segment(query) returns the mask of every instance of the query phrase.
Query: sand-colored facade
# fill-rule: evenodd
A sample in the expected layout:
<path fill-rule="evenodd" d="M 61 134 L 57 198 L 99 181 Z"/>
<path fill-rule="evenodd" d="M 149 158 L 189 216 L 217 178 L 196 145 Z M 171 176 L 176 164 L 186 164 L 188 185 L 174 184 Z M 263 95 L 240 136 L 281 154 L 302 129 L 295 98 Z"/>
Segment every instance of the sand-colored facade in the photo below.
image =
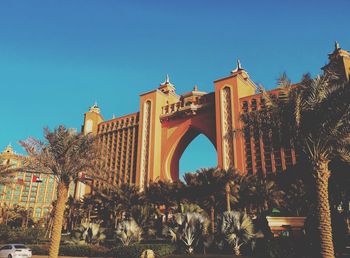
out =
<path fill-rule="evenodd" d="M 191 91 L 179 95 L 167 76 L 164 82 L 155 89 L 140 95 L 139 112 L 105 121 L 100 113 L 100 109 L 94 104 L 86 114 L 82 128 L 84 133 L 92 133 L 99 136 L 102 150 L 108 154 L 105 164 L 112 172 L 110 176 L 110 182 L 114 184 L 126 183 L 135 184 L 144 189 L 151 181 L 162 180 L 174 181 L 179 179 L 179 161 L 184 151 L 193 139 L 199 134 L 203 134 L 212 142 L 217 152 L 217 164 L 219 168 L 227 169 L 232 167 L 243 173 L 262 174 L 274 173 L 283 170 L 297 162 L 297 157 L 292 149 L 273 149 L 268 140 L 259 135 L 233 134 L 234 129 L 241 128 L 240 114 L 264 107 L 264 100 L 262 95 L 257 92 L 257 87 L 250 77 L 247 71 L 243 69 L 238 60 L 236 68 L 227 76 L 214 81 L 214 91 L 210 93 L 200 91 L 196 85 Z M 340 66 L 341 75 L 349 79 L 350 69 L 350 54 L 336 45 L 334 50 L 329 56 L 329 63 L 322 69 L 327 69 L 335 65 Z M 277 90 L 271 90 L 269 94 L 278 94 Z"/>

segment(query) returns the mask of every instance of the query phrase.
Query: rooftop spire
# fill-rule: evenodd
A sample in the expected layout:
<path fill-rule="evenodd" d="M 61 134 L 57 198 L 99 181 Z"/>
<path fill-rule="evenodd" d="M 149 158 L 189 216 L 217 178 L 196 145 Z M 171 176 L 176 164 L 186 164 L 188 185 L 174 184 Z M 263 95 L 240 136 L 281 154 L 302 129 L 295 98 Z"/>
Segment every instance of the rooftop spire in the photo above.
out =
<path fill-rule="evenodd" d="M 238 70 L 242 70 L 241 64 L 239 59 L 237 59 L 237 68 Z"/>
<path fill-rule="evenodd" d="M 175 92 L 175 88 L 173 84 L 170 82 L 170 78 L 168 74 L 166 74 L 165 80 L 164 82 L 160 84 L 159 88 L 162 92 L 167 93 L 171 92 Z"/>
<path fill-rule="evenodd" d="M 166 74 L 165 81 L 160 85 L 168 84 L 172 84 L 170 82 L 170 78 L 168 74 Z"/>
<path fill-rule="evenodd" d="M 98 106 L 96 100 L 93 105 L 89 108 L 89 112 L 93 112 L 100 113 L 100 108 Z"/>
<path fill-rule="evenodd" d="M 13 148 L 11 144 L 12 143 L 9 143 L 4 150 L 3 153 L 7 153 L 12 154 L 14 153 Z"/>
<path fill-rule="evenodd" d="M 335 40 L 335 50 L 336 50 L 340 49 L 340 45 L 337 40 L 336 42 Z"/>
<path fill-rule="evenodd" d="M 237 59 L 237 63 L 236 61 L 237 65 L 235 69 L 230 72 L 233 73 L 240 71 L 245 69 L 243 68 L 242 67 L 241 63 L 239 59 Z"/>

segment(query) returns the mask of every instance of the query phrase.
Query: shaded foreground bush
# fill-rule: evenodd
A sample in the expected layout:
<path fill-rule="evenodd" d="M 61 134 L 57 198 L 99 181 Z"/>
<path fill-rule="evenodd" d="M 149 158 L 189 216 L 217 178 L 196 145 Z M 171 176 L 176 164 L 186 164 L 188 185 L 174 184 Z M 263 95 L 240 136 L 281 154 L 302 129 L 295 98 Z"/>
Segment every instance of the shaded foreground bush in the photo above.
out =
<path fill-rule="evenodd" d="M 139 258 L 144 250 L 151 249 L 155 252 L 157 258 L 168 257 L 189 257 L 186 255 L 173 255 L 176 250 L 176 246 L 168 243 L 156 244 L 136 244 L 129 246 L 118 246 L 112 249 L 109 249 L 105 247 L 93 245 L 61 245 L 59 255 L 71 256 L 100 257 L 131 258 Z M 314 257 L 310 253 L 310 247 L 307 243 L 304 238 L 273 238 L 275 239 L 267 240 L 257 241 L 252 257 L 261 258 L 309 258 Z M 28 245 L 32 250 L 34 255 L 48 255 L 49 244 L 44 245 Z M 209 252 L 208 257 L 221 257 L 222 251 Z M 230 254 L 230 257 L 235 257 L 234 255 Z M 202 256 L 199 253 L 198 256 Z M 196 257 L 196 255 L 190 257 Z"/>
<path fill-rule="evenodd" d="M 46 232 L 42 229 L 34 228 L 12 228 L 8 226 L 4 225 L 0 225 L 0 243 L 17 243 L 32 244 L 36 244 L 40 242 L 40 240 L 44 238 L 44 233 Z"/>
<path fill-rule="evenodd" d="M 99 257 L 103 257 L 107 256 L 110 250 L 110 249 L 101 246 L 89 245 L 63 245 L 61 244 L 59 252 L 60 257 L 61 256 L 75 256 L 80 257 L 78 256 Z M 50 245 L 47 244 L 43 245 L 28 245 L 32 250 L 33 255 L 48 255 L 49 246 Z"/>
<path fill-rule="evenodd" d="M 176 248 L 174 245 L 170 244 L 134 244 L 136 245 L 118 247 L 114 249 L 109 252 L 108 256 L 110 256 L 118 258 L 139 258 L 144 250 L 149 249 L 153 250 L 155 253 L 157 258 L 161 258 L 163 256 L 171 254 L 175 252 Z"/>
<path fill-rule="evenodd" d="M 283 237 L 279 238 L 275 238 L 270 240 L 266 240 L 260 239 L 260 241 L 257 241 L 253 257 L 262 258 L 309 258 L 314 257 L 311 253 L 310 247 L 307 242 L 304 238 L 292 238 L 294 237 L 286 238 Z"/>
<path fill-rule="evenodd" d="M 119 246 L 113 249 L 109 249 L 101 246 L 91 245 L 61 245 L 59 255 L 70 256 L 75 256 L 79 257 L 83 256 L 88 257 L 105 257 L 128 258 L 139 258 L 144 250 L 148 249 L 152 249 L 159 258 L 166 255 L 172 254 L 176 249 L 174 245 L 170 244 L 136 244 L 129 246 Z M 48 255 L 49 245 L 29 245 L 32 250 L 33 255 Z"/>

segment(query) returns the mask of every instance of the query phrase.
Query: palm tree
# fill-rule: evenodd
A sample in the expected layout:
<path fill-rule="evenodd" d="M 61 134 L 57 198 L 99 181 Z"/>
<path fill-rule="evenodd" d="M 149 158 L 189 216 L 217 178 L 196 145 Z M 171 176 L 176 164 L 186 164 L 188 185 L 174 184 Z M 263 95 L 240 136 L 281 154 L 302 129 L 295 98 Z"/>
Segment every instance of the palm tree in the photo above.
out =
<path fill-rule="evenodd" d="M 131 218 L 131 219 L 121 221 L 117 226 L 116 233 L 117 238 L 119 239 L 124 246 L 128 246 L 134 243 L 140 242 L 142 239 L 142 235 L 143 231 L 135 221 L 135 220 Z"/>
<path fill-rule="evenodd" d="M 20 171 L 19 170 L 19 168 L 15 168 L 12 164 L 1 164 L 1 159 L 0 162 L 0 185 L 7 185 L 15 182 L 12 180 L 14 179 L 16 172 Z"/>
<path fill-rule="evenodd" d="M 284 75 L 281 79 L 279 89 L 280 93 L 278 98 L 274 99 L 270 97 L 268 93 L 263 91 L 263 95 L 266 101 L 268 107 L 264 109 L 249 113 L 243 114 L 242 119 L 244 123 L 244 129 L 255 127 L 262 133 L 273 135 L 272 138 L 275 146 L 287 147 L 293 147 L 299 155 L 305 156 L 311 168 L 309 172 L 312 174 L 316 188 L 317 202 L 316 209 L 317 213 L 318 227 L 320 238 L 320 257 L 334 257 L 334 249 L 332 239 L 332 234 L 328 188 L 328 181 L 331 174 L 329 164 L 337 158 L 341 158 L 345 161 L 350 162 L 350 107 L 349 103 L 350 95 L 350 87 L 349 82 L 340 81 L 336 81 L 330 75 L 326 74 L 312 79 L 307 75 L 297 87 L 292 86 L 289 80 Z"/>
<path fill-rule="evenodd" d="M 139 226 L 143 229 L 143 233 L 145 237 L 154 237 L 156 234 L 156 225 L 157 220 L 160 216 L 160 214 L 158 210 L 151 204 L 145 204 L 143 205 L 136 205 L 132 207 L 130 212 L 131 216 Z"/>
<path fill-rule="evenodd" d="M 234 211 L 224 212 L 221 223 L 220 231 L 224 236 L 226 240 L 232 248 L 236 256 L 237 255 L 241 255 L 240 251 L 240 247 L 244 244 L 246 244 L 253 239 L 255 235 L 254 230 L 253 222 L 246 213 Z"/>
<path fill-rule="evenodd" d="M 215 228 L 215 213 L 225 211 L 227 206 L 227 193 L 226 188 L 227 184 L 230 184 L 230 189 L 231 193 L 230 198 L 230 202 L 237 203 L 237 195 L 233 194 L 237 189 L 234 185 L 235 177 L 237 173 L 231 170 L 223 170 L 215 168 L 207 168 L 205 169 L 201 169 L 197 171 L 194 174 L 190 173 L 185 174 L 184 179 L 186 183 L 187 187 L 188 194 L 192 199 L 191 201 L 196 203 L 206 209 L 209 215 L 210 213 L 211 225 L 211 230 L 214 234 Z"/>
<path fill-rule="evenodd" d="M 22 170 L 33 170 L 48 174 L 54 175 L 58 184 L 57 189 L 57 198 L 54 217 L 52 234 L 49 251 L 49 257 L 57 257 L 59 251 L 65 206 L 68 199 L 68 191 L 70 183 L 78 181 L 80 173 L 83 172 L 87 175 L 93 178 L 104 179 L 100 176 L 101 168 L 101 154 L 98 147 L 96 138 L 91 135 L 78 134 L 74 131 L 63 126 L 60 126 L 51 132 L 48 128 L 44 128 L 44 141 L 32 138 L 20 142 L 29 156 L 24 165 Z"/>
<path fill-rule="evenodd" d="M 82 205 L 80 201 L 75 199 L 71 196 L 70 195 L 66 204 L 65 217 L 66 230 L 69 232 L 70 232 L 74 229 L 76 225 L 80 224 L 81 220 L 81 219 L 83 215 L 81 211 L 82 210 L 81 207 Z"/>
<path fill-rule="evenodd" d="M 170 210 L 175 210 L 179 207 L 181 198 L 179 195 L 179 191 L 182 187 L 182 183 L 173 182 L 165 181 L 159 181 L 155 182 L 152 182 L 147 188 L 145 192 L 145 197 L 148 202 L 154 204 L 158 209 L 160 213 L 164 210 L 166 221 L 168 218 L 168 214 Z M 164 207 L 164 209 L 161 208 Z"/>
<path fill-rule="evenodd" d="M 116 189 L 117 196 L 116 194 L 115 198 L 116 196 L 116 202 L 118 206 L 117 208 L 119 211 L 120 215 L 125 216 L 123 217 L 127 218 L 131 217 L 131 209 L 135 206 L 144 204 L 143 203 L 144 197 L 144 193 L 139 191 L 139 188 L 133 185 L 123 184 Z"/>
<path fill-rule="evenodd" d="M 82 244 L 91 244 L 98 245 L 105 240 L 106 236 L 104 233 L 104 229 L 100 227 L 100 224 L 96 223 L 94 223 L 84 222 L 75 229 L 73 230 L 72 235 L 72 240 L 77 243 Z"/>
<path fill-rule="evenodd" d="M 100 198 L 99 197 L 98 193 L 94 193 L 96 194 L 84 196 L 81 200 L 81 206 L 82 214 L 86 222 L 90 223 L 92 220 L 93 217 L 95 219 L 99 213 L 98 210 L 98 208 L 102 202 Z"/>
<path fill-rule="evenodd" d="M 192 254 L 199 245 L 204 245 L 205 239 L 208 235 L 208 231 L 209 221 L 207 217 L 203 214 L 195 212 L 186 212 L 184 213 L 178 213 L 174 214 L 173 221 L 168 225 L 164 229 L 164 233 L 170 236 L 173 242 L 177 242 L 179 246 L 184 246 L 187 253 Z"/>
<path fill-rule="evenodd" d="M 278 188 L 276 181 L 269 177 L 262 177 L 255 175 L 246 175 L 242 177 L 239 192 L 240 199 L 239 203 L 239 207 L 252 213 L 256 213 L 260 214 L 270 209 L 275 208 L 280 208 L 284 206 L 284 199 L 285 193 Z"/>

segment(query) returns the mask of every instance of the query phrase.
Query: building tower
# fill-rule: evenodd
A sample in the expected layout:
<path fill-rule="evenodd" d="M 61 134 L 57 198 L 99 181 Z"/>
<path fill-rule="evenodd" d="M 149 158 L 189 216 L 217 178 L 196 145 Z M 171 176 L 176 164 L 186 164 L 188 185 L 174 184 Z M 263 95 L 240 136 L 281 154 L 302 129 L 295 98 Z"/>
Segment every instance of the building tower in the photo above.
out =
<path fill-rule="evenodd" d="M 214 81 L 215 87 L 215 99 L 216 121 L 217 146 L 218 158 L 218 166 L 224 169 L 227 169 L 233 167 L 240 171 L 245 172 L 244 161 L 244 143 L 241 135 L 233 133 L 234 129 L 239 128 L 240 124 L 241 107 L 239 101 L 239 99 L 247 96 L 254 95 L 256 91 L 256 86 L 249 76 L 247 72 L 243 69 L 239 60 L 238 59 L 236 69 L 232 70 L 230 76 Z"/>
<path fill-rule="evenodd" d="M 341 48 L 339 43 L 335 41 L 335 47 L 333 52 L 328 55 L 329 61 L 329 63 L 323 67 L 322 66 L 322 70 L 326 73 L 336 73 L 335 75 L 341 79 L 350 80 L 350 54 L 348 51 L 344 50 Z"/>

